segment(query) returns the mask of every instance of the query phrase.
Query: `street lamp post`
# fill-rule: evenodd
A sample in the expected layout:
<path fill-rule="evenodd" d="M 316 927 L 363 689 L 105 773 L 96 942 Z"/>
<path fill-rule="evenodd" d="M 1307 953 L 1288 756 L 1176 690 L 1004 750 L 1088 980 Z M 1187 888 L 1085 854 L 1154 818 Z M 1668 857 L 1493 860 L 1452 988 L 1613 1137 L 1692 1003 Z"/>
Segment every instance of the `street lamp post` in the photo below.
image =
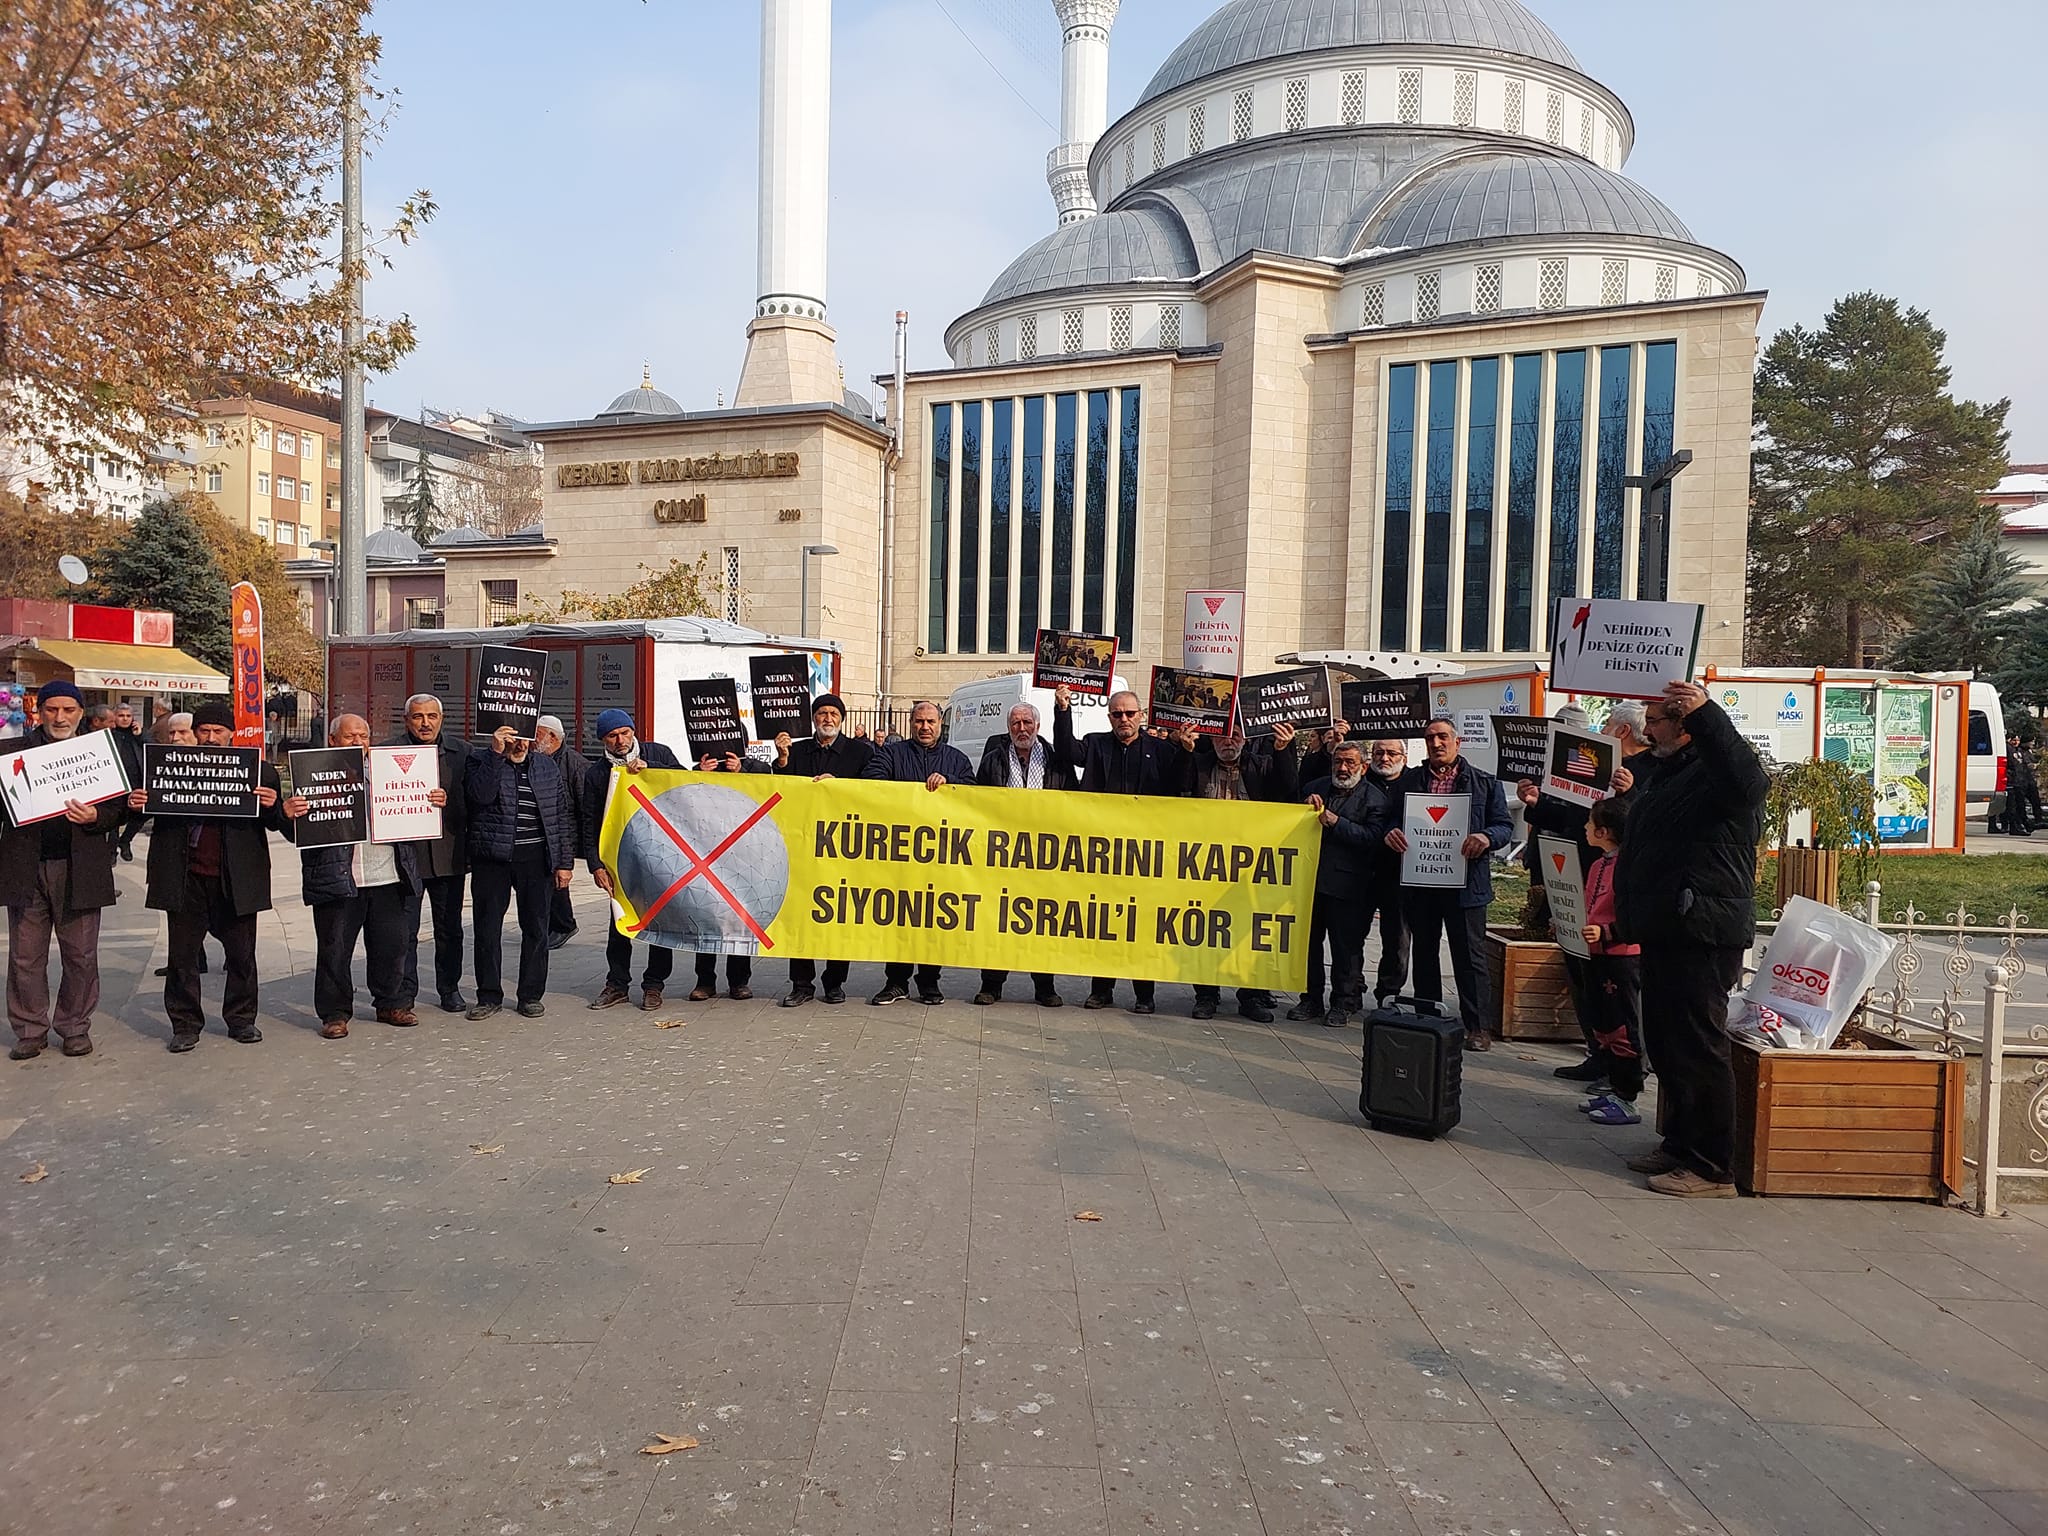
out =
<path fill-rule="evenodd" d="M 330 540 L 314 540 L 309 543 L 309 549 L 326 554 L 329 565 L 329 570 L 322 582 L 326 605 L 326 632 L 322 637 L 323 641 L 331 641 L 337 633 L 337 611 L 339 603 L 339 593 L 336 585 L 338 541 Z"/>
<path fill-rule="evenodd" d="M 1624 485 L 1641 491 L 1640 537 L 1642 552 L 1637 595 L 1644 600 L 1663 601 L 1667 595 L 1666 548 L 1673 481 L 1694 461 L 1691 450 L 1679 450 L 1662 464 L 1639 475 L 1626 477 Z"/>
<path fill-rule="evenodd" d="M 809 622 L 808 587 L 809 562 L 812 556 L 827 557 L 837 555 L 839 551 L 836 546 L 828 544 L 810 544 L 802 547 L 800 562 L 800 605 L 798 631 L 800 636 L 807 635 Z"/>

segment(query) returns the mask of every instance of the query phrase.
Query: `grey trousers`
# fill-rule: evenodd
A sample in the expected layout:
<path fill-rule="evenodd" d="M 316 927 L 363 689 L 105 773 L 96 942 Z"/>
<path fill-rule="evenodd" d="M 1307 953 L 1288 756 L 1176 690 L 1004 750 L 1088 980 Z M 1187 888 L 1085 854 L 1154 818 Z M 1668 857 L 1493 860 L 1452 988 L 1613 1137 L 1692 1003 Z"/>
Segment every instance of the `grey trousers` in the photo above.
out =
<path fill-rule="evenodd" d="M 61 1040 L 86 1037 L 101 994 L 97 952 L 101 923 L 101 910 L 66 913 L 70 871 L 68 859 L 39 862 L 34 896 L 27 906 L 8 908 L 10 964 L 7 988 L 8 1016 L 19 1042 L 41 1046 L 53 1026 Z M 59 948 L 61 980 L 53 1021 L 48 978 L 48 955 L 53 934 Z"/>

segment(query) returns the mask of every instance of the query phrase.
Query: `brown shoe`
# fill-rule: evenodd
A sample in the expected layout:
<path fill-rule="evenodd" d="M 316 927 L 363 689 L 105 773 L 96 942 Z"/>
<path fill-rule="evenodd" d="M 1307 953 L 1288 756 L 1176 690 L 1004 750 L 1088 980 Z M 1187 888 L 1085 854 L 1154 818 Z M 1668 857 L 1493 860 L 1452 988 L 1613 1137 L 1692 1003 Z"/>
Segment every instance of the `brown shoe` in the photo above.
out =
<path fill-rule="evenodd" d="M 1485 1029 L 1468 1033 L 1465 1043 L 1465 1050 L 1469 1052 L 1482 1053 L 1490 1051 L 1492 1047 L 1492 1040 L 1490 1035 Z"/>
<path fill-rule="evenodd" d="M 643 990 L 640 1006 L 643 1011 L 652 1011 L 661 1007 L 664 999 L 664 993 L 661 987 L 649 986 Z"/>
<path fill-rule="evenodd" d="M 753 995 L 750 986 L 740 985 L 730 988 L 728 995 L 731 1000 L 738 1001 L 750 1000 Z"/>
<path fill-rule="evenodd" d="M 704 986 L 700 985 L 693 988 L 688 995 L 688 1000 L 692 1002 L 704 1002 L 712 1000 L 715 996 L 715 991 Z"/>
<path fill-rule="evenodd" d="M 1688 1168 L 1681 1167 L 1665 1173 L 1651 1176 L 1647 1181 L 1648 1188 L 1658 1193 L 1671 1196 L 1695 1198 L 1736 1198 L 1739 1194 L 1733 1183 L 1723 1183 L 1707 1179 Z"/>
<path fill-rule="evenodd" d="M 66 1057 L 80 1057 L 94 1053 L 94 1046 L 88 1036 L 80 1035 L 63 1040 L 61 1048 L 62 1055 Z"/>
<path fill-rule="evenodd" d="M 625 988 L 607 983 L 600 992 L 587 1006 L 593 1011 L 606 1009 L 619 1005 L 627 1000 L 628 994 Z"/>
<path fill-rule="evenodd" d="M 323 1022 L 319 1029 L 319 1034 L 322 1038 L 331 1040 L 346 1038 L 350 1032 L 346 1021 L 336 1019 Z"/>
<path fill-rule="evenodd" d="M 418 1022 L 416 1014 L 412 1009 L 400 1009 L 378 1010 L 376 1016 L 378 1021 L 396 1027 L 415 1027 Z"/>

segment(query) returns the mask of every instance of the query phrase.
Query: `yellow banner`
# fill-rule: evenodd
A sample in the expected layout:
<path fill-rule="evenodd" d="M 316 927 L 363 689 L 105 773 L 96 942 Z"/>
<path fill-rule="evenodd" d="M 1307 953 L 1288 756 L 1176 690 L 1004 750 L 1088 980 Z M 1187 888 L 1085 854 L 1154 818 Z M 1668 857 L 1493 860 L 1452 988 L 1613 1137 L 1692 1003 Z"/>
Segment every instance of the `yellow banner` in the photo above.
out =
<path fill-rule="evenodd" d="M 698 952 L 881 961 L 1302 990 L 1321 834 L 1309 807 L 1207 801 L 907 784 L 616 768 L 599 841 L 622 930 L 650 943 Z"/>

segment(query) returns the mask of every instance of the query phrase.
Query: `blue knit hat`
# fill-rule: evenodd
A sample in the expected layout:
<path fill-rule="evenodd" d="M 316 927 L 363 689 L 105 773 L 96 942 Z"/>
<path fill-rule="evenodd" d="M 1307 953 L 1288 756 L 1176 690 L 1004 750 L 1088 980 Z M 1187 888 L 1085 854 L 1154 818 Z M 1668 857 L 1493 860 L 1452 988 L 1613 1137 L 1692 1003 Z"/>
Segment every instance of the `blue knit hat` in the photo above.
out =
<path fill-rule="evenodd" d="M 634 723 L 631 716 L 624 710 L 616 708 L 610 708 L 601 712 L 596 718 L 595 727 L 597 735 L 601 738 L 619 729 L 634 729 Z"/>
<path fill-rule="evenodd" d="M 39 705 L 54 699 L 69 699 L 82 705 L 83 701 L 80 691 L 72 682 L 64 680 L 54 680 L 40 686 L 37 692 Z"/>

